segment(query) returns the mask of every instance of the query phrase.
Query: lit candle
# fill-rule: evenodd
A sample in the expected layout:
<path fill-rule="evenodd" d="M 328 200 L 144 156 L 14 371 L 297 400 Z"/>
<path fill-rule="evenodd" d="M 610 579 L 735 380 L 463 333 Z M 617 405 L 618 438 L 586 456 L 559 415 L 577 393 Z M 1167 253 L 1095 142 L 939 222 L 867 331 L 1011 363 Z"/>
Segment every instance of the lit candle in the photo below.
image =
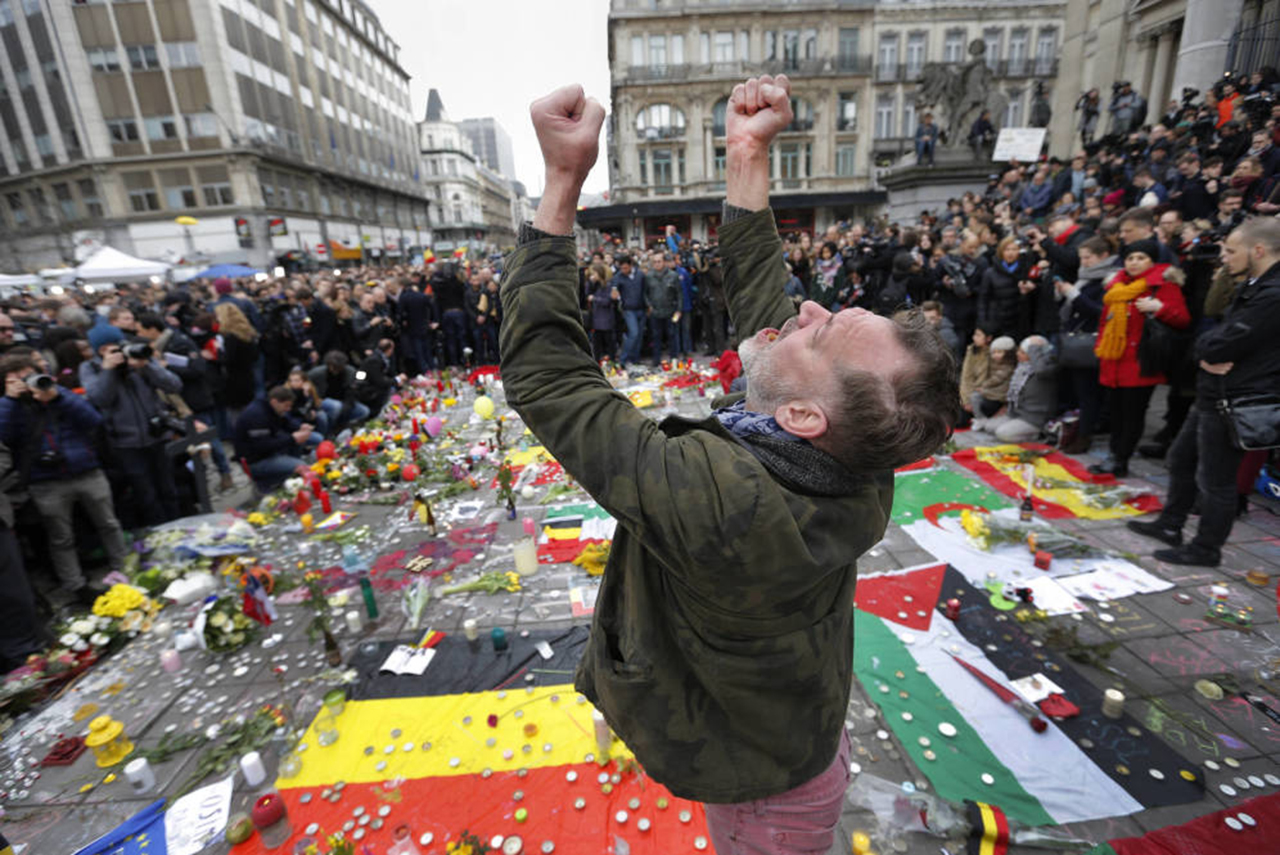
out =
<path fill-rule="evenodd" d="M 359 634 L 362 630 L 364 625 L 363 620 L 358 610 L 350 610 L 345 613 L 345 620 L 349 631 L 354 634 Z"/>
<path fill-rule="evenodd" d="M 322 511 L 326 514 L 332 513 L 331 499 L 328 491 L 321 490 L 319 494 L 319 500 L 321 504 Z"/>
<path fill-rule="evenodd" d="M 416 436 L 419 434 L 419 426 L 418 421 L 415 416 L 411 421 L 411 430 L 413 435 Z"/>
<path fill-rule="evenodd" d="M 132 791 L 136 793 L 144 793 L 153 788 L 156 783 L 154 772 L 145 758 L 137 758 L 126 765 L 124 769 L 125 776 Z"/>

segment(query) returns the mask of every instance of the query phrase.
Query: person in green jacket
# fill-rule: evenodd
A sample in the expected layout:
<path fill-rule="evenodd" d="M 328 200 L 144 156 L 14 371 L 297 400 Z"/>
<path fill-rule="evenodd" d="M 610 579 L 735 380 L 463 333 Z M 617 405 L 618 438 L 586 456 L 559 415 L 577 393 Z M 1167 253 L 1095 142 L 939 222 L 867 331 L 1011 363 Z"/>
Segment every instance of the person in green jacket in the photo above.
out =
<path fill-rule="evenodd" d="M 852 677 L 853 603 L 857 558 L 882 538 L 891 512 L 894 468 L 934 453 L 949 435 L 959 407 L 953 356 L 919 314 L 891 319 L 856 309 L 833 314 L 812 301 L 797 307 L 784 296 L 780 239 L 768 201 L 770 140 L 792 121 L 789 80 L 757 78 L 735 87 L 729 103 L 726 212 L 719 236 L 730 315 L 744 338 L 741 353 L 748 381 L 746 397 L 700 421 L 673 416 L 655 424 L 612 387 L 594 360 L 579 310 L 573 228 L 579 191 L 597 155 L 603 108 L 574 84 L 532 103 L 531 116 L 546 163 L 545 191 L 533 223 L 524 225 L 503 277 L 502 373 L 507 400 L 562 466 L 619 522 L 575 685 L 603 714 L 652 777 L 678 796 L 705 802 L 712 841 L 718 853 L 755 852 L 752 841 L 768 840 L 769 852 L 826 851 L 832 840 L 849 775 L 849 742 L 844 726 Z"/>

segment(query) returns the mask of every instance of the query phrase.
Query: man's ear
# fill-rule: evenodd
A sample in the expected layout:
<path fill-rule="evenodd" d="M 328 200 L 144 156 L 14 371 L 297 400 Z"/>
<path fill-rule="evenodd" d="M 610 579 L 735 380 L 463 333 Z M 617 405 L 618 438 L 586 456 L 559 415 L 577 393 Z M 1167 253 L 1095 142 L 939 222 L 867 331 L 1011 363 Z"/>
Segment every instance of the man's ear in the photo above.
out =
<path fill-rule="evenodd" d="M 828 427 L 827 416 L 821 407 L 814 401 L 803 399 L 796 399 L 783 404 L 777 408 L 774 414 L 775 419 L 784 430 L 802 438 L 811 440 L 826 434 Z"/>

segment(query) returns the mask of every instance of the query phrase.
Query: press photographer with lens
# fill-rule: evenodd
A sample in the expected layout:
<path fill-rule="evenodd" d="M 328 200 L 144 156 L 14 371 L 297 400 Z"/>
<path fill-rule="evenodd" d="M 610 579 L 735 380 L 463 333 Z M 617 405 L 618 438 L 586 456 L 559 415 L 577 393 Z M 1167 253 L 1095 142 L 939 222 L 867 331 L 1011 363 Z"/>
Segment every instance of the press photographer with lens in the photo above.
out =
<path fill-rule="evenodd" d="M 25 489 L 41 516 L 60 589 L 53 599 L 89 603 L 105 589 L 88 583 L 79 563 L 74 534 L 73 513 L 79 503 L 93 523 L 114 571 L 123 571 L 127 553 L 120 524 L 114 512 L 110 487 L 97 453 L 97 439 L 104 417 L 79 395 L 63 391 L 51 376 L 40 372 L 31 356 L 9 355 L 0 360 L 0 374 L 5 380 L 4 398 L 0 399 L 0 440 L 12 451 L 19 490 Z"/>
<path fill-rule="evenodd" d="M 107 439 L 113 460 L 132 495 L 133 504 L 144 524 L 153 525 L 177 518 L 179 514 L 175 481 L 165 450 L 166 438 L 176 427 L 160 393 L 182 393 L 182 381 L 155 359 L 152 347 L 146 343 L 125 343 L 123 332 L 108 324 L 89 329 L 88 338 L 96 356 L 80 365 L 80 379 L 89 400 L 105 417 Z"/>

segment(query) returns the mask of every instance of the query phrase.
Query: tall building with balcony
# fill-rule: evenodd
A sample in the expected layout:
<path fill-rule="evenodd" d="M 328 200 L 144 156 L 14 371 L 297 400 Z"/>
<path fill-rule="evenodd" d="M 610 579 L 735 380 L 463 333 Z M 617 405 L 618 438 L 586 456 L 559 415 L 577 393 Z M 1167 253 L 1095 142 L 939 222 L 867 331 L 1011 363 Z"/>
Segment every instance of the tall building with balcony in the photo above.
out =
<path fill-rule="evenodd" d="M 261 267 L 292 260 L 320 263 L 363 257 L 395 258 L 429 241 L 426 204 L 409 95 L 409 77 L 398 63 L 399 48 L 359 0 L 0 0 L 0 269 L 13 272 L 73 261 L 83 248 L 106 244 L 141 256 L 210 261 L 242 261 Z M 173 221 L 180 216 L 195 217 L 199 224 L 183 228 Z"/>
<path fill-rule="evenodd" d="M 972 40 L 981 39 L 985 46 L 985 59 L 1008 103 L 1003 116 L 995 117 L 997 127 L 1023 127 L 1029 125 L 1029 114 L 1036 82 L 1044 82 L 1049 100 L 1059 65 L 1058 59 L 1067 5 L 1063 0 L 988 0 L 976 3 L 957 0 L 883 0 L 877 3 L 871 42 L 874 52 L 874 93 L 868 125 L 876 165 L 889 166 L 904 154 L 914 151 L 914 133 L 920 120 L 915 93 L 927 63 L 964 63 L 971 60 L 967 50 Z"/>
<path fill-rule="evenodd" d="M 870 49 L 875 11 L 871 0 L 773 0 L 612 0 L 608 24 L 612 111 L 608 121 L 610 194 L 606 204 L 580 210 L 577 220 L 583 227 L 622 236 L 629 244 L 652 243 L 670 223 L 683 234 L 702 239 L 715 237 L 725 186 L 725 124 L 727 100 L 733 86 L 750 75 L 785 72 L 791 78 L 795 121 L 779 136 L 771 150 L 771 201 L 783 231 L 819 231 L 837 220 L 870 214 L 884 201 L 884 193 L 872 187 L 869 128 L 864 120 L 872 86 Z"/>

